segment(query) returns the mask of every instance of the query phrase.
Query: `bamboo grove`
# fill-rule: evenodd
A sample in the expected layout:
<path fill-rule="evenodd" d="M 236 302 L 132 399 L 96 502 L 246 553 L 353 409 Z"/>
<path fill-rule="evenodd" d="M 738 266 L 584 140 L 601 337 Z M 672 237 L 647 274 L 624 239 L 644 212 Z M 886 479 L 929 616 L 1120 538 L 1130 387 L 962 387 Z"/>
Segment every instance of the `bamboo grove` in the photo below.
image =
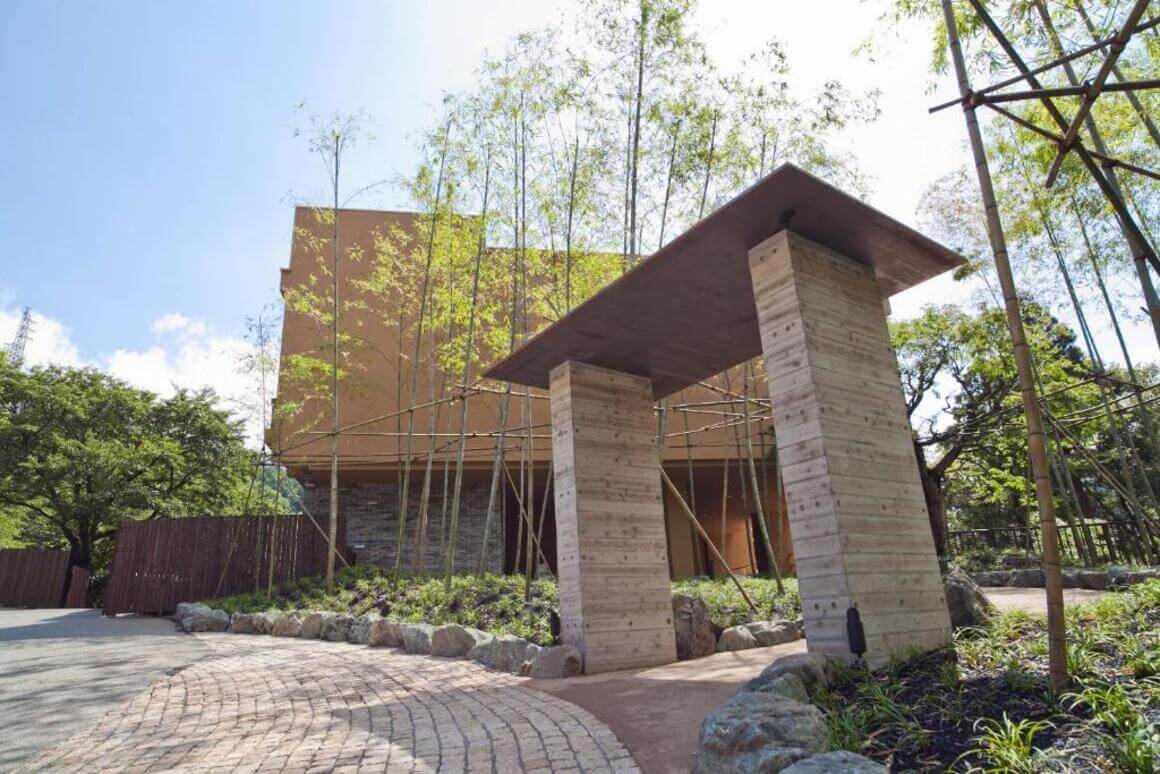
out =
<path fill-rule="evenodd" d="M 488 465 L 487 536 L 499 541 L 507 490 L 518 500 L 518 565 L 530 578 L 539 571 L 543 522 L 551 493 L 533 473 L 532 456 L 551 444 L 540 394 L 478 380 L 482 370 L 786 159 L 865 196 L 872 184 L 834 140 L 847 125 L 876 118 L 876 93 L 852 94 L 835 81 L 808 95 L 789 87 L 790 63 L 776 39 L 728 69 L 713 61 L 694 26 L 690 2 L 660 2 L 589 2 L 555 28 L 520 33 L 506 50 L 481 62 L 473 87 L 448 97 L 418 146 L 421 164 L 402 184 L 418 217 L 415 228 L 381 230 L 372 248 L 340 251 L 324 227 L 301 232 L 318 265 L 309 282 L 285 294 L 286 309 L 312 319 L 319 343 L 312 352 L 283 359 L 281 379 L 295 381 L 304 400 L 278 404 L 278 413 L 305 421 L 307 432 L 278 449 L 281 454 L 322 438 L 391 437 L 398 445 L 374 461 L 353 453 L 318 454 L 316 462 L 354 467 L 390 459 L 398 463 L 399 523 L 395 571 L 452 571 L 463 465 Z M 1078 159 L 1068 157 L 1051 189 L 1041 183 L 1057 149 L 1028 127 L 1000 116 L 987 123 L 986 142 L 1042 409 L 1053 509 L 1073 540 L 1074 560 L 1095 564 L 1102 556 L 1092 531 L 1101 523 L 1128 523 L 1135 537 L 1125 559 L 1155 562 L 1157 523 L 1155 367 L 1135 356 L 1126 323 L 1148 317 L 1150 268 L 1141 269 L 1121 223 Z M 1005 342 L 1001 299 L 976 187 L 965 169 L 943 176 L 927 191 L 918 215 L 924 229 L 970 259 L 959 279 L 975 292 L 967 305 L 930 307 L 922 316 L 892 324 L 936 541 L 945 552 L 949 531 L 1027 525 L 1036 500 L 1012 350 Z M 688 456 L 683 495 L 690 509 L 740 493 L 750 511 L 776 500 L 780 484 L 761 365 L 748 362 L 704 385 L 711 398 L 681 394 L 657 406 L 658 435 Z M 1090 3 L 1083 9 L 1027 2 L 1012 5 L 1002 24 L 1037 64 L 1106 36 L 1116 8 Z M 1155 91 L 1101 97 L 1091 111 L 1108 155 L 1156 169 Z M 375 353 L 355 321 L 391 328 L 405 346 L 394 352 L 397 405 L 383 416 L 345 421 L 331 414 L 339 391 L 374 390 L 364 365 Z M 979 82 L 993 82 L 1011 73 L 966 2 L 955 3 L 968 66 Z M 1160 204 L 1154 180 L 1114 170 L 1133 219 L 1151 244 Z M 923 16 L 932 22 L 932 72 L 950 67 L 938 2 L 896 2 L 884 18 Z M 695 450 L 716 444 L 727 472 L 721 492 L 697 491 L 692 473 Z M 1117 66 L 1125 80 L 1155 72 L 1156 28 L 1128 48 Z M 327 169 L 337 169 L 335 130 L 358 137 L 358 126 L 340 115 L 313 127 Z M 750 569 L 776 565 L 765 518 L 749 534 Z M 1065 85 L 1088 74 L 1099 49 L 1042 76 L 1046 85 Z M 365 268 L 355 292 L 335 303 L 333 272 L 357 263 Z M 470 403 L 485 393 L 497 401 L 487 429 L 467 419 Z M 1047 122 L 1043 105 L 1033 100 L 1004 107 L 1035 125 Z M 332 178 L 337 207 L 351 196 Z M 318 208 L 319 224 L 331 224 L 334 209 Z M 1074 112 L 1078 97 L 1062 97 L 1059 104 Z"/>
<path fill-rule="evenodd" d="M 399 439 L 399 532 L 395 571 L 426 569 L 428 548 L 439 544 L 449 577 L 456 538 L 459 486 L 465 461 L 490 460 L 492 468 L 486 534 L 493 535 L 508 485 L 520 501 L 520 562 L 532 576 L 549 492 L 536 490 L 531 463 L 533 449 L 550 444 L 546 427 L 533 423 L 533 404 L 545 396 L 478 381 L 479 371 L 787 159 L 850 190 L 865 193 L 869 185 L 851 156 L 831 149 L 832 140 L 849 122 L 875 119 L 877 94 L 850 94 L 838 82 L 827 82 L 817 94 L 793 95 L 788 83 L 790 63 L 775 39 L 727 72 L 712 60 L 692 24 L 693 8 L 686 0 L 586 3 L 559 27 L 520 33 L 503 54 L 483 60 L 472 89 L 445 97 L 441 116 L 421 138 L 419 168 L 402 183 L 420 220 L 414 229 L 387 228 L 376 236 L 374 250 L 340 251 L 334 211 L 348 196 L 339 186 L 343 146 L 361 135 L 360 117 L 336 116 L 315 121 L 308 133 L 329 174 L 334 208 L 317 208 L 318 227 L 299 231 L 318 264 L 309 281 L 284 294 L 287 311 L 310 319 L 318 342 L 311 352 L 283 359 L 283 383 L 294 382 L 299 400 L 279 403 L 278 414 L 304 421 L 309 430 L 278 453 L 327 436 L 331 471 L 339 468 L 339 435 L 374 434 Z M 751 363 L 709 385 L 716 399 L 688 406 L 683 395 L 658 408 L 658 433 L 689 450 L 688 498 L 696 508 L 691 470 L 699 432 L 726 429 L 735 461 L 732 482 L 759 509 L 770 484 L 768 409 Z M 371 346 L 352 321 L 359 317 L 395 331 L 398 341 L 410 343 L 395 353 L 398 405 L 389 415 L 353 424 L 341 420 L 340 392 L 374 389 L 361 372 Z M 465 419 L 473 395 L 501 392 L 492 432 L 482 433 Z M 349 298 L 336 297 L 337 275 L 354 262 L 367 270 Z M 771 540 L 762 518 L 750 548 L 774 565 Z M 440 501 L 440 513 L 429 512 L 432 499 Z"/>

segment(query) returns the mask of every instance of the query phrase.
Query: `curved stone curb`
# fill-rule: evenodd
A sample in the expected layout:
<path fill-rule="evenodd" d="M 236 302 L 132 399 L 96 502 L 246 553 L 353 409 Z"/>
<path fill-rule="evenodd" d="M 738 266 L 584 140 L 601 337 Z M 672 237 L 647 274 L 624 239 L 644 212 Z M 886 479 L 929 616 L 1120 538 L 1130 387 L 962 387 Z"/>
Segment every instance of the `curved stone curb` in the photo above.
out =
<path fill-rule="evenodd" d="M 563 771 L 636 772 L 636 763 L 611 729 L 574 704 L 522 685 L 518 677 L 488 672 L 473 664 L 349 646 L 325 646 L 316 641 L 270 637 L 257 646 L 253 640 L 199 634 L 216 653 L 156 683 L 93 725 L 39 756 L 30 770 L 188 770 L 209 767 L 222 770 L 495 771 Z"/>
<path fill-rule="evenodd" d="M 270 634 L 278 637 L 322 640 L 380 647 L 400 648 L 411 654 L 471 660 L 487 668 L 503 672 L 546 679 L 571 677 L 582 673 L 582 655 L 570 644 L 544 647 L 511 635 L 494 636 L 479 630 L 455 624 L 435 626 L 429 624 L 394 621 L 373 613 L 357 617 L 324 611 L 275 611 L 229 614 L 198 603 L 180 603 L 174 617 L 185 631 L 224 631 L 236 634 Z"/>
<path fill-rule="evenodd" d="M 327 611 L 274 611 L 228 614 L 200 603 L 180 603 L 174 618 L 187 631 L 226 631 L 239 634 L 269 634 L 280 637 L 311 639 L 404 649 L 409 653 L 448 658 L 465 658 L 497 671 L 546 679 L 571 677 L 583 673 L 583 656 L 575 647 L 568 645 L 541 646 L 512 635 L 495 635 L 457 624 L 435 625 L 398 621 L 370 613 L 358 617 Z M 695 658 L 717 652 L 772 646 L 805 637 L 801 620 L 754 622 L 727 628 L 714 641 L 707 610 L 701 600 L 681 595 L 674 595 L 675 632 L 679 658 Z"/>

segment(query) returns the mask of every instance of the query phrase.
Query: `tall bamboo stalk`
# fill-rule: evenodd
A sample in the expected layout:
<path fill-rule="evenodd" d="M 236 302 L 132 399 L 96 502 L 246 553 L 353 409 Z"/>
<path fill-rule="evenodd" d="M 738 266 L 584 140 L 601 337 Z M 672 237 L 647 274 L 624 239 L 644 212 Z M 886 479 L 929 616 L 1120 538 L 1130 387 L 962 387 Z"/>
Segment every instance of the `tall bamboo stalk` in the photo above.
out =
<path fill-rule="evenodd" d="M 580 138 L 578 128 L 574 143 L 572 165 L 570 174 L 565 236 L 565 312 L 571 311 L 572 305 L 573 234 L 580 147 Z"/>
<path fill-rule="evenodd" d="M 714 110 L 712 116 L 709 144 L 706 160 L 705 174 L 701 193 L 698 216 L 698 221 L 704 217 L 704 213 L 707 203 L 707 199 L 714 159 L 716 134 L 718 119 L 718 112 Z"/>
<path fill-rule="evenodd" d="M 663 201 L 658 241 L 658 250 L 664 246 L 664 238 L 668 211 L 671 198 L 677 147 L 682 120 L 678 117 L 675 122 L 672 133 L 672 137 L 664 197 Z"/>
<path fill-rule="evenodd" d="M 684 427 L 688 494 L 688 501 L 693 512 L 696 513 L 696 494 L 692 447 L 692 437 L 689 430 L 689 416 L 688 411 L 682 409 L 681 413 Z M 693 550 L 693 574 L 701 574 L 702 566 L 698 532 L 690 528 L 690 534 Z M 685 396 L 682 391 L 681 396 Z"/>
<path fill-rule="evenodd" d="M 484 184 L 479 227 L 480 231 L 473 272 L 471 303 L 468 319 L 468 325 L 464 347 L 462 371 L 464 385 L 469 384 L 476 323 L 480 270 L 486 245 L 487 220 L 490 185 L 491 157 L 489 148 L 486 154 L 484 169 Z M 465 447 L 464 433 L 466 428 L 468 409 L 466 393 L 461 403 L 459 422 L 459 438 L 448 541 L 445 549 L 444 588 L 445 594 L 450 592 L 457 541 Z"/>
<path fill-rule="evenodd" d="M 1155 435 L 1150 412 L 1146 410 L 1144 397 L 1131 354 L 1127 346 L 1115 307 L 1110 297 L 1096 253 L 1083 218 L 1074 200 L 1070 199 L 1070 209 L 1077 222 L 1096 281 L 1112 324 L 1136 399 L 1139 410 L 1139 418 L 1149 438 L 1153 439 Z"/>
<path fill-rule="evenodd" d="M 512 384 L 508 383 L 500 401 L 497 440 L 493 458 L 492 473 L 478 568 L 478 572 L 482 575 L 486 569 L 486 562 L 492 527 L 494 520 L 497 495 L 499 491 L 501 467 L 503 463 L 507 421 Z"/>
<path fill-rule="evenodd" d="M 1066 639 L 1058 536 L 1056 527 L 1045 435 L 1032 371 L 1031 356 L 1023 326 L 1023 317 L 1009 261 L 1004 233 L 997 206 L 977 116 L 968 99 L 972 92 L 959 39 L 954 11 L 950 0 L 941 0 L 953 64 L 964 105 L 963 110 L 986 214 L 987 228 L 1006 311 L 1007 321 L 1015 356 L 1024 412 L 1027 421 L 1029 453 L 1036 488 L 1041 527 L 1048 621 L 1049 674 L 1052 690 L 1058 695 L 1067 689 Z"/>
<path fill-rule="evenodd" d="M 439 214 L 439 203 L 442 192 L 445 164 L 447 157 L 452 120 L 448 119 L 444 132 L 444 141 L 436 181 L 435 196 L 425 258 L 425 264 L 420 293 L 420 307 L 416 325 L 415 341 L 411 366 L 410 405 L 407 415 L 407 440 L 403 463 L 403 474 L 399 508 L 399 523 L 394 570 L 395 576 L 399 573 L 404 550 L 409 507 L 409 491 L 414 423 L 414 406 L 418 385 L 419 359 L 429 295 L 429 286 Z"/>
<path fill-rule="evenodd" d="M 641 120 L 643 97 L 643 87 L 645 64 L 645 45 L 647 34 L 649 4 L 642 1 L 639 5 L 640 15 L 638 33 L 637 74 L 635 96 L 635 114 L 632 134 L 629 235 L 629 260 L 635 261 L 638 253 L 637 230 L 637 214 L 638 180 L 640 161 L 639 151 L 641 131 Z"/>
<path fill-rule="evenodd" d="M 333 593 L 335 588 L 334 576 L 339 499 L 338 492 L 339 419 L 338 374 L 339 283 L 338 278 L 340 249 L 339 244 L 339 190 L 342 135 L 335 131 L 334 138 L 333 171 L 332 247 L 333 251 L 332 284 L 331 367 L 330 379 L 331 400 L 330 473 L 328 543 L 326 570 L 326 586 L 328 593 Z"/>
<path fill-rule="evenodd" d="M 765 517 L 765 511 L 756 471 L 750 423 L 749 400 L 749 371 L 747 368 L 744 372 L 743 408 L 748 470 L 754 495 L 757 518 L 763 545 L 779 594 L 784 593 L 784 587 L 779 566 L 776 559 L 770 539 Z"/>

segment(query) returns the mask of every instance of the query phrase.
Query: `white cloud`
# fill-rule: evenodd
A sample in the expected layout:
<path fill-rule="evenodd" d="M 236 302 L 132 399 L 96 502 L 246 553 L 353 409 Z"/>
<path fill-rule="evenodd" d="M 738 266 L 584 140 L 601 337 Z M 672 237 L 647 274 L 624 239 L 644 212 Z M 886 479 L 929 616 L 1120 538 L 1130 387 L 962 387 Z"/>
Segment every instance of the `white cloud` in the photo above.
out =
<path fill-rule="evenodd" d="M 202 321 L 192 319 L 180 313 L 173 312 L 162 316 L 153 321 L 150 329 L 156 334 L 171 333 L 178 333 L 188 336 L 204 336 L 207 331 L 207 325 Z"/>
<path fill-rule="evenodd" d="M 78 366 L 82 364 L 78 348 L 72 343 L 68 328 L 58 321 L 33 312 L 31 318 L 31 330 L 24 356 L 24 364 L 31 366 L 45 366 L 49 365 Z M 21 308 L 0 308 L 0 346 L 6 348 L 15 337 L 22 314 Z"/>
<path fill-rule="evenodd" d="M 219 405 L 245 420 L 247 437 L 251 445 L 256 445 L 261 434 L 260 397 L 250 377 L 241 372 L 240 360 L 251 347 L 242 337 L 214 332 L 205 322 L 175 312 L 164 315 L 151 322 L 154 344 L 142 349 L 118 348 L 109 353 L 100 353 L 91 359 L 82 358 L 78 348 L 71 340 L 68 328 L 58 321 L 33 312 L 33 329 L 26 350 L 25 364 L 29 366 L 61 365 L 74 367 L 93 366 L 138 388 L 151 391 L 163 397 L 170 397 L 179 389 L 197 390 L 210 387 L 218 394 Z M 19 308 L 0 305 L 0 346 L 5 346 L 15 336 L 21 313 Z"/>

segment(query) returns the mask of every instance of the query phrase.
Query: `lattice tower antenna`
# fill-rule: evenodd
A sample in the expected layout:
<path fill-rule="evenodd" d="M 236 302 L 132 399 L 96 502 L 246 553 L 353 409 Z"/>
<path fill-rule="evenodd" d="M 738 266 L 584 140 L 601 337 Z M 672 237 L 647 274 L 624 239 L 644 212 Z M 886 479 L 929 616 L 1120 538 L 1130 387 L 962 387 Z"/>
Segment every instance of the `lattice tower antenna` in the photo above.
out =
<path fill-rule="evenodd" d="M 31 311 L 29 307 L 24 307 L 14 339 L 7 345 L 6 350 L 7 357 L 12 364 L 18 367 L 22 364 L 26 348 L 32 329 Z"/>

